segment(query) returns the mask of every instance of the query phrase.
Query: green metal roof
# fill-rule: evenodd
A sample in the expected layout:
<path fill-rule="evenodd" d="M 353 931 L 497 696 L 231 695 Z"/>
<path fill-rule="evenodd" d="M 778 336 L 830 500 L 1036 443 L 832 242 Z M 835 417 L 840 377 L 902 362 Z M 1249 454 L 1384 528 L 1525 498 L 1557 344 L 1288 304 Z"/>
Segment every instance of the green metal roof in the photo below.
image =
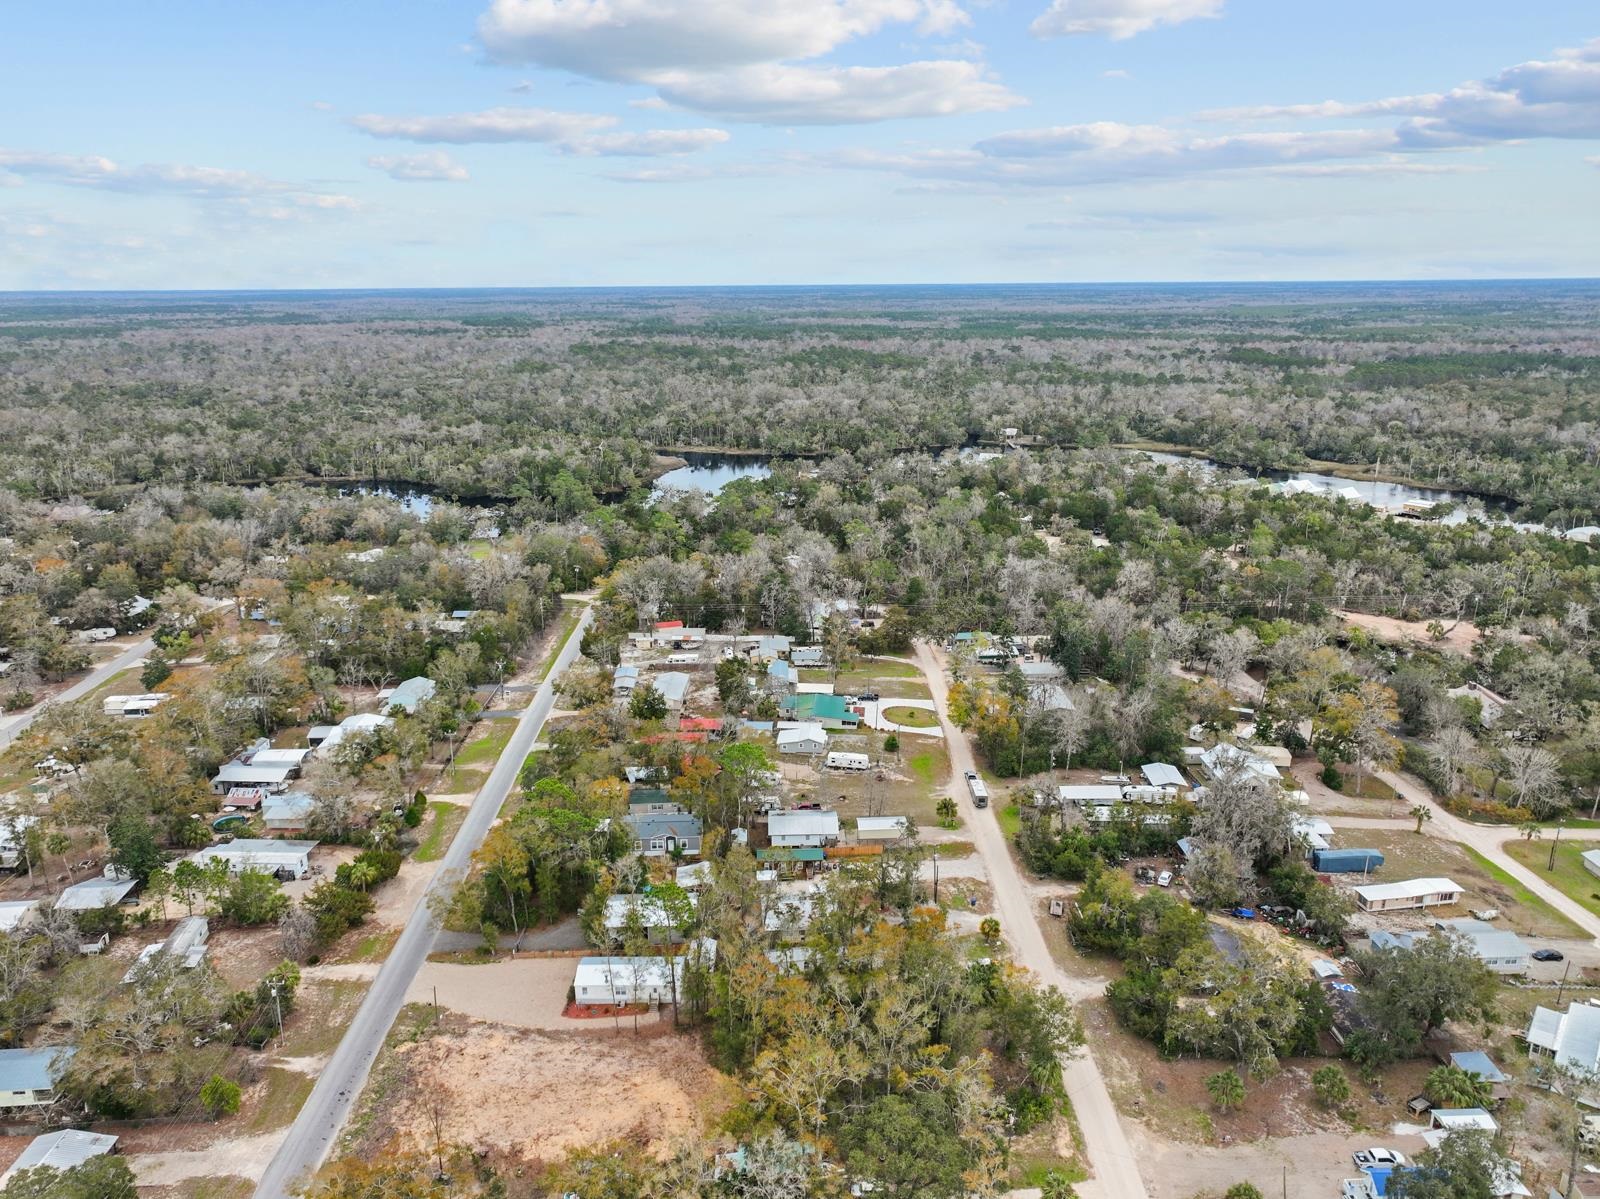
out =
<path fill-rule="evenodd" d="M 819 847 L 769 847 L 755 849 L 755 855 L 758 861 L 824 861 L 824 850 Z"/>

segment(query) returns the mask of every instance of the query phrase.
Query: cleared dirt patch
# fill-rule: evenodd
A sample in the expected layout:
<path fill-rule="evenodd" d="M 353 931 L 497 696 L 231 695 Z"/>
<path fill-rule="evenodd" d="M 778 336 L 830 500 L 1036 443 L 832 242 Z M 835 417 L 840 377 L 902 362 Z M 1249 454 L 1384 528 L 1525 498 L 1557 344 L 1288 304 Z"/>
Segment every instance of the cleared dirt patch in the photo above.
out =
<path fill-rule="evenodd" d="M 663 1153 L 686 1138 L 700 1138 L 736 1095 L 735 1084 L 706 1064 L 693 1037 L 674 1035 L 668 1027 L 616 1033 L 598 1022 L 578 1033 L 548 1033 L 518 1030 L 486 1023 L 452 1022 L 450 1027 L 425 1038 L 392 1046 L 393 1079 L 363 1132 L 360 1150 L 370 1150 L 394 1137 L 425 1148 L 433 1143 L 434 1110 L 440 1113 L 445 1139 L 523 1163 L 554 1162 L 579 1147 L 623 1139 Z"/>

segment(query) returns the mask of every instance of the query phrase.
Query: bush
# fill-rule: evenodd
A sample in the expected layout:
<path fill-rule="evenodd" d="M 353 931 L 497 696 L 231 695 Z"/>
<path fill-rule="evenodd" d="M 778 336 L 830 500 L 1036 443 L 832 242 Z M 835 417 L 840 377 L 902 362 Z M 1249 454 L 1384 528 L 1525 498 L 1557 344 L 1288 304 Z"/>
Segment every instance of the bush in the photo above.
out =
<path fill-rule="evenodd" d="M 1331 1064 L 1320 1068 L 1311 1074 L 1311 1082 L 1318 1101 L 1324 1107 L 1334 1109 L 1342 1106 L 1351 1098 L 1351 1089 L 1344 1073 L 1335 1065 Z"/>
<path fill-rule="evenodd" d="M 1224 1194 L 1223 1199 L 1263 1199 L 1262 1192 L 1250 1182 L 1240 1182 L 1230 1187 Z"/>
<path fill-rule="evenodd" d="M 341 864 L 336 868 L 334 881 L 341 887 L 356 889 L 351 881 L 357 865 L 371 867 L 371 878 L 367 885 L 368 889 L 397 876 L 403 857 L 397 850 L 366 849 L 350 862 Z"/>
<path fill-rule="evenodd" d="M 219 900 L 218 909 L 220 915 L 241 925 L 250 926 L 277 922 L 288 909 L 290 901 L 273 875 L 260 870 L 248 869 L 231 876 Z"/>
<path fill-rule="evenodd" d="M 18 688 L 10 692 L 5 696 L 3 706 L 5 711 L 10 712 L 19 711 L 33 706 L 37 699 L 33 692 Z"/>
<path fill-rule="evenodd" d="M 201 1089 L 200 1100 L 213 1119 L 226 1115 L 236 1114 L 241 1107 L 242 1091 L 238 1084 L 219 1075 L 214 1074 Z"/>
<path fill-rule="evenodd" d="M 305 907 L 316 919 L 318 942 L 325 945 L 335 940 L 346 931 L 363 923 L 374 909 L 374 903 L 370 895 L 340 885 L 335 881 L 325 881 L 313 889 L 303 902 Z"/>

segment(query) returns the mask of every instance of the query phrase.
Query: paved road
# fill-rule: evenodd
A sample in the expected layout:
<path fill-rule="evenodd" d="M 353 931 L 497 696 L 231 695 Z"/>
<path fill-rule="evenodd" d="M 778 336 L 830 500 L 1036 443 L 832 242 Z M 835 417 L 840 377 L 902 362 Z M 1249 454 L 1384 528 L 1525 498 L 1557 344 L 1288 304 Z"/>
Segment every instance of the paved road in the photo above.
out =
<path fill-rule="evenodd" d="M 1432 818 L 1423 825 L 1425 834 L 1471 847 L 1573 922 L 1589 936 L 1600 943 L 1600 917 L 1567 895 L 1536 871 L 1513 858 L 1504 849 L 1505 843 L 1520 838 L 1520 832 L 1513 826 L 1471 823 L 1454 816 L 1436 803 L 1432 803 Z M 1431 798 L 1431 791 L 1421 779 L 1397 772 L 1379 771 L 1376 776 L 1407 798 L 1404 802 L 1407 806 L 1419 798 Z M 1388 822 L 1375 819 L 1360 822 L 1369 827 L 1395 827 Z M 1414 821 L 1405 820 L 1398 827 L 1415 828 Z M 1329 822 L 1338 828 L 1343 821 L 1331 817 Z M 1545 837 L 1554 837 L 1553 831 L 1546 830 Z"/>
<path fill-rule="evenodd" d="M 993 891 L 996 914 L 1018 960 L 1046 983 L 1054 983 L 1069 995 L 1080 989 L 1055 964 L 1039 927 L 1037 914 L 1015 866 L 993 809 L 976 811 L 964 782 L 964 772 L 976 768 L 968 736 L 949 721 L 947 683 L 941 654 L 928 644 L 918 642 L 916 658 L 933 695 L 951 757 L 952 773 L 951 793 L 955 796 L 974 844 L 985 865 Z M 1076 1187 L 1083 1199 L 1149 1199 L 1135 1157 L 1091 1051 L 1062 1058 L 1063 1074 L 1095 1178 Z"/>
<path fill-rule="evenodd" d="M 574 631 L 561 650 L 547 678 L 520 717 L 519 724 L 479 794 L 350 1025 L 256 1189 L 256 1199 L 287 1199 L 291 1188 L 315 1171 L 329 1154 L 368 1075 L 415 976 L 433 946 L 438 929 L 428 900 L 464 875 L 471 855 L 489 831 L 554 705 L 554 683 L 575 658 L 593 610 L 587 607 Z"/>
<path fill-rule="evenodd" d="M 26 729 L 49 703 L 67 703 L 83 697 L 115 675 L 138 664 L 154 650 L 154 641 L 147 638 L 129 647 L 115 658 L 99 667 L 46 703 L 0 721 L 0 750 L 8 746 Z"/>

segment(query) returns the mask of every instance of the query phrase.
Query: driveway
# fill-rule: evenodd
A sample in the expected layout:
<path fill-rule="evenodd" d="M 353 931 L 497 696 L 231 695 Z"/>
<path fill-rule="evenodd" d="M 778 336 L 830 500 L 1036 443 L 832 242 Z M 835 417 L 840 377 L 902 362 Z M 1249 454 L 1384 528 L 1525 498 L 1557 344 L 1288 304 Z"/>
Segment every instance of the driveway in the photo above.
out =
<path fill-rule="evenodd" d="M 882 713 L 895 708 L 905 708 L 918 709 L 934 713 L 938 711 L 934 701 L 917 698 L 891 698 L 878 701 L 864 701 L 858 704 L 863 713 L 863 723 L 879 731 L 931 737 L 943 737 L 943 731 L 939 726 L 921 727 L 898 724 L 887 719 Z"/>
<path fill-rule="evenodd" d="M 996 915 L 1018 963 L 1033 971 L 1043 983 L 1056 985 L 1070 995 L 1074 989 L 1072 981 L 1056 966 L 1038 924 L 1036 908 L 1021 880 L 993 811 L 975 809 L 966 788 L 957 784 L 976 764 L 969 741 L 948 719 L 948 692 L 943 655 L 931 645 L 918 642 L 915 657 L 932 694 L 950 752 L 952 775 L 945 792 L 954 796 L 992 885 Z M 1149 1199 L 1134 1153 L 1090 1049 L 1062 1059 L 1063 1077 L 1086 1147 L 1087 1160 L 1096 1177 L 1077 1186 L 1082 1199 Z"/>

